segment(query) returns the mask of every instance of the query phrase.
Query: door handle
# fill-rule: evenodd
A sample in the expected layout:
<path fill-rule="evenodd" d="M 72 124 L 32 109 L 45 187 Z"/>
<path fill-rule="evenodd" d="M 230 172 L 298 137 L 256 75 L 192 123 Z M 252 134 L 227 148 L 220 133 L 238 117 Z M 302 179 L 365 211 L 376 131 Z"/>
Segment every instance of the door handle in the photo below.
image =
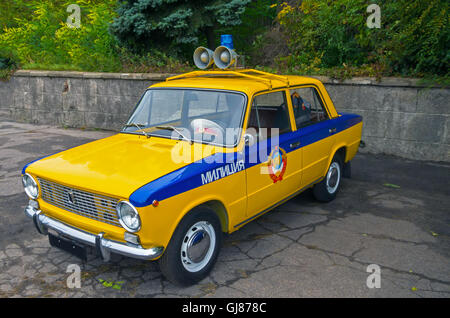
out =
<path fill-rule="evenodd" d="M 337 129 L 336 131 L 336 128 L 331 128 L 330 130 L 329 128 L 329 133 L 336 133 Z"/>
<path fill-rule="evenodd" d="M 296 148 L 300 146 L 300 142 L 295 142 L 290 144 L 290 148 Z"/>

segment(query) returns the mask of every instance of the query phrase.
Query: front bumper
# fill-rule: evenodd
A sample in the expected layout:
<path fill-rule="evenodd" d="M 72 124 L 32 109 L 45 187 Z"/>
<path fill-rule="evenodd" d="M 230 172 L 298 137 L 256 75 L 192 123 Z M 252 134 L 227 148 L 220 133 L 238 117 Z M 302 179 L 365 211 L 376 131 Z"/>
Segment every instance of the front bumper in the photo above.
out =
<path fill-rule="evenodd" d="M 104 233 L 100 233 L 95 235 L 73 227 L 45 215 L 36 207 L 31 202 L 25 209 L 25 214 L 32 219 L 39 233 L 47 236 L 48 228 L 56 232 L 60 235 L 81 243 L 95 247 L 104 261 L 109 261 L 111 252 L 133 258 L 144 260 L 152 260 L 158 258 L 163 253 L 164 249 L 163 247 L 156 247 L 148 249 L 144 249 L 141 245 L 127 244 L 120 242 L 109 240 L 104 238 Z"/>

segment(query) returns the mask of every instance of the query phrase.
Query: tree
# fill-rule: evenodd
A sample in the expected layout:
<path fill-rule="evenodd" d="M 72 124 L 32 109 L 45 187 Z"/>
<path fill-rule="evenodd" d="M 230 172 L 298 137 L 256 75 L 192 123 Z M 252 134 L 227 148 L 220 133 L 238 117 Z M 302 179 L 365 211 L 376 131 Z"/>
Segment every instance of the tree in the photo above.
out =
<path fill-rule="evenodd" d="M 241 16 L 250 0 L 197 0 L 193 1 L 183 0 L 129 0 L 120 2 L 120 6 L 118 10 L 118 16 L 111 25 L 110 30 L 117 38 L 121 44 L 137 52 L 141 52 L 150 48 L 171 49 L 179 53 L 184 49 L 191 50 L 193 46 L 205 42 L 211 49 L 215 48 L 216 37 L 215 32 L 216 28 L 226 26 L 235 26 L 241 24 Z"/>

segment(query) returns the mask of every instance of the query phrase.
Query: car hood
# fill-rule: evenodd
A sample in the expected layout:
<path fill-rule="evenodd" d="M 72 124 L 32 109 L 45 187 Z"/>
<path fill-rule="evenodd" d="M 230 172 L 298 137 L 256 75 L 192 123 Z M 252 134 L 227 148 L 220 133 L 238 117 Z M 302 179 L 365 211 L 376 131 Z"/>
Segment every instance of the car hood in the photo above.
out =
<path fill-rule="evenodd" d="M 169 173 L 185 166 L 192 162 L 192 158 L 174 161 L 171 156 L 175 149 L 193 149 L 195 144 L 191 146 L 188 142 L 156 137 L 148 138 L 144 136 L 133 134 L 118 134 L 110 137 L 92 142 L 55 154 L 32 163 L 26 168 L 26 172 L 31 174 L 54 182 L 88 191 L 115 197 L 127 199 L 136 190 L 144 185 Z M 197 161 L 203 157 L 195 157 Z M 201 144 L 202 149 L 206 147 Z"/>

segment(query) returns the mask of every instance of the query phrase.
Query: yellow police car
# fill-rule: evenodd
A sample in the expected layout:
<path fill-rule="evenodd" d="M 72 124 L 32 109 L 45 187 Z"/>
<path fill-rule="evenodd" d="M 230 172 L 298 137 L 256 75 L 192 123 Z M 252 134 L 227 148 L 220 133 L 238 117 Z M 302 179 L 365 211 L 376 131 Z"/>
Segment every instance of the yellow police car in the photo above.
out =
<path fill-rule="evenodd" d="M 342 177 L 350 172 L 350 162 L 357 152 L 361 140 L 362 116 L 337 112 L 321 81 L 309 77 L 281 76 L 250 69 L 226 69 L 222 70 L 204 70 L 183 74 L 153 85 L 146 90 L 126 124 L 118 134 L 39 159 L 26 165 L 22 172 L 24 189 L 30 200 L 24 212 L 31 218 L 40 233 L 49 236 L 50 244 L 86 259 L 86 247 L 94 248 L 105 261 L 114 253 L 145 260 L 158 260 L 162 273 L 172 282 L 184 285 L 193 284 L 208 275 L 218 257 L 223 233 L 231 233 L 308 188 L 312 188 L 316 198 L 321 201 L 332 201 L 338 192 Z M 215 58 L 206 48 L 196 52 L 196 64 L 208 66 L 212 59 L 233 60 L 235 51 L 222 49 Z"/>

